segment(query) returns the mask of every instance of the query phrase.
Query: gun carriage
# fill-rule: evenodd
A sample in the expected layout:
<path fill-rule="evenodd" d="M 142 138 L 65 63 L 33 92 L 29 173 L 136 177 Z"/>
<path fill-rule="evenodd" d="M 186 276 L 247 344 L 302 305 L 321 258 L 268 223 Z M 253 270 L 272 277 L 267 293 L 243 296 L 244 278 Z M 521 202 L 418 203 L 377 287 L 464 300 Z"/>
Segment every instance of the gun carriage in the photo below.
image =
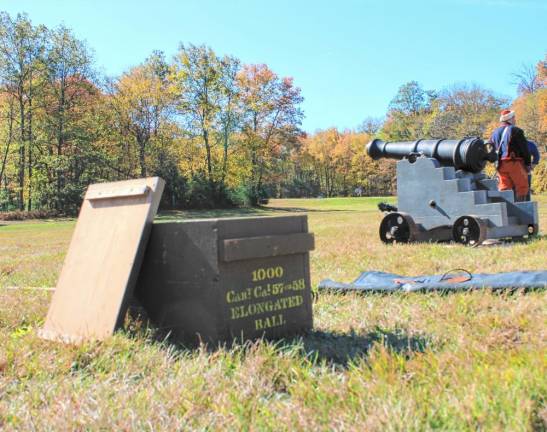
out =
<path fill-rule="evenodd" d="M 454 241 L 475 247 L 487 239 L 520 238 L 534 236 L 538 231 L 538 211 L 536 201 L 515 202 L 513 191 L 498 191 L 496 179 L 489 178 L 482 172 L 487 162 L 495 162 L 498 158 L 491 144 L 485 144 L 478 136 L 459 140 L 419 140 L 411 142 L 386 142 L 376 138 L 367 145 L 367 153 L 374 159 L 388 158 L 397 160 L 397 207 L 389 208 L 380 225 L 380 239 L 386 243 L 426 241 Z"/>

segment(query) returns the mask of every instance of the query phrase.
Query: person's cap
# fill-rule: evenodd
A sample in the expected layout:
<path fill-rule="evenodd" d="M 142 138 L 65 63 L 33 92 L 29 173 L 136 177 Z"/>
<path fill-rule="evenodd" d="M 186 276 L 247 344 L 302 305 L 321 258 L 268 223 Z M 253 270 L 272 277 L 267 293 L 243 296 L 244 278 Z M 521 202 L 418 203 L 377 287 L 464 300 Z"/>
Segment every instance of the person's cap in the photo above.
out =
<path fill-rule="evenodd" d="M 509 121 L 515 117 L 515 112 L 511 110 L 506 109 L 500 112 L 500 122 L 505 122 Z"/>

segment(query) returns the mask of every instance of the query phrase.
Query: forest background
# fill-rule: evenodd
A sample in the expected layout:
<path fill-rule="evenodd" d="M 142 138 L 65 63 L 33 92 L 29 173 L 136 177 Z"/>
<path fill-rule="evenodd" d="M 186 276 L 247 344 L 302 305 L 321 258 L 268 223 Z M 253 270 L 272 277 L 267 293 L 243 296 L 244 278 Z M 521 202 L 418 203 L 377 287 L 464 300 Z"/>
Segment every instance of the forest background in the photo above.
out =
<path fill-rule="evenodd" d="M 547 57 L 514 73 L 518 96 L 512 101 L 476 84 L 462 83 L 439 89 L 424 89 L 416 80 L 401 84 L 383 118 L 364 118 L 362 124 L 354 130 L 329 129 L 306 133 L 300 128 L 303 116 L 301 91 L 292 78 L 279 76 L 265 64 L 244 64 L 235 56 L 220 56 L 206 45 L 180 44 L 177 53 L 169 59 L 160 51 L 154 52 L 140 64 L 115 77 L 108 77 L 99 73 L 89 46 L 64 25 L 53 28 L 33 24 L 25 13 L 12 16 L 0 11 L 0 211 L 71 215 L 76 213 L 89 183 L 158 175 L 167 181 L 162 208 L 204 208 L 255 205 L 268 198 L 365 195 L 370 197 L 395 193 L 395 164 L 391 161 L 373 161 L 366 155 L 365 146 L 374 136 L 389 140 L 414 140 L 418 138 L 461 138 L 469 135 L 487 138 L 496 126 L 500 110 L 509 106 L 516 111 L 519 126 L 525 130 L 527 138 L 536 142 L 543 157 L 547 151 Z M 533 190 L 537 193 L 547 192 L 547 163 L 544 156 L 534 172 Z"/>

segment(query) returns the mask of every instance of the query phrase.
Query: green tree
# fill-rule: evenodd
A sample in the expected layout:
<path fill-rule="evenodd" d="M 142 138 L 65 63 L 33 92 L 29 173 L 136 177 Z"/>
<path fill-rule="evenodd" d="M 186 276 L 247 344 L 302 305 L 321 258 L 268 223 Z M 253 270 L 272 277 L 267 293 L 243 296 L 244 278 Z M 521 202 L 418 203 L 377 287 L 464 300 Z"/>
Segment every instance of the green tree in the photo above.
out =
<path fill-rule="evenodd" d="M 391 140 L 410 140 L 423 136 L 424 123 L 437 96 L 436 92 L 431 90 L 427 91 L 423 89 L 419 83 L 414 80 L 403 85 L 399 88 L 397 93 L 390 103 L 386 121 L 382 127 L 381 134 L 384 138 Z"/>
<path fill-rule="evenodd" d="M 77 160 L 82 153 L 78 147 L 86 140 L 88 133 L 80 127 L 81 119 L 87 109 L 90 99 L 98 90 L 93 82 L 92 58 L 86 45 L 81 41 L 75 38 L 71 31 L 63 26 L 49 32 L 44 71 L 45 83 L 41 100 L 43 105 L 43 126 L 47 144 L 47 157 L 42 159 L 44 166 L 48 171 L 48 177 L 55 183 L 54 190 L 54 207 L 60 211 L 68 204 L 66 200 L 74 200 L 70 193 L 78 182 L 80 165 Z"/>
<path fill-rule="evenodd" d="M 28 168 L 28 179 L 27 208 L 32 209 L 32 187 L 34 138 L 33 127 L 33 119 L 35 108 L 36 95 L 40 93 L 41 79 L 44 64 L 43 57 L 45 49 L 45 38 L 47 31 L 43 26 L 34 27 L 27 15 L 18 14 L 14 20 L 6 12 L 0 12 L 0 75 L 1 83 L 5 93 L 15 100 L 18 112 L 17 122 L 19 130 L 18 139 L 18 206 L 21 211 L 25 208 L 25 169 Z"/>
<path fill-rule="evenodd" d="M 410 81 L 399 88 L 397 93 L 390 103 L 389 108 L 390 111 L 400 113 L 406 115 L 417 115 L 421 113 L 430 106 L 430 100 L 435 98 L 435 93 L 425 91 L 417 81 Z"/>

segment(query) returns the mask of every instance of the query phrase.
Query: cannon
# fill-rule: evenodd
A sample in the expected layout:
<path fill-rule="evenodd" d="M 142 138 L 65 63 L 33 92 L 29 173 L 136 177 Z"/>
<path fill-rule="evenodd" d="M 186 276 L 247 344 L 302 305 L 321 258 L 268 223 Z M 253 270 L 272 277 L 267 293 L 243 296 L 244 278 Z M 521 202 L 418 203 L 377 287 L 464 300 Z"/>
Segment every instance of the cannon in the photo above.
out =
<path fill-rule="evenodd" d="M 386 142 L 376 138 L 367 145 L 367 154 L 374 159 L 388 158 L 397 160 L 397 208 L 382 207 L 386 212 L 379 229 L 380 239 L 386 243 L 401 243 L 423 241 L 454 241 L 475 247 L 488 239 L 516 239 L 529 238 L 537 234 L 539 229 L 537 203 L 532 201 L 516 202 L 513 191 L 498 191 L 496 179 L 489 178 L 482 172 L 487 163 L 497 161 L 497 154 L 491 144 L 486 144 L 478 137 L 468 137 L 458 140 L 441 139 L 400 142 Z"/>

